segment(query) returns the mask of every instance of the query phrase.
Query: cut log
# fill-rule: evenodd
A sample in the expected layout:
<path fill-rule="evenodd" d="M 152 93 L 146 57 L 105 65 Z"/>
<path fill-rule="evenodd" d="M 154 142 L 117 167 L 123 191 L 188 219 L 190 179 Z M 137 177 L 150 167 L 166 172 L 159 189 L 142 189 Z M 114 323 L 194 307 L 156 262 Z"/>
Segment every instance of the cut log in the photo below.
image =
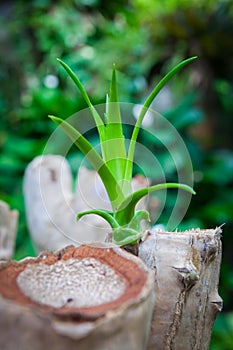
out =
<path fill-rule="evenodd" d="M 146 348 L 149 335 L 151 318 L 154 304 L 154 278 L 153 274 L 138 257 L 132 255 L 119 248 L 110 248 L 106 245 L 99 247 L 87 246 L 83 245 L 77 248 L 70 246 L 56 253 L 43 253 L 37 258 L 28 258 L 18 262 L 9 262 L 1 263 L 0 272 L 0 348 L 6 350 L 22 349 L 27 350 L 50 350 L 74 349 L 85 350 L 89 349 L 102 350 L 117 350 L 121 349 L 134 350 L 142 350 Z"/>
<path fill-rule="evenodd" d="M 16 210 L 10 210 L 8 204 L 2 201 L 0 201 L 0 260 L 3 259 L 11 259 L 14 252 L 15 241 L 15 237 L 17 232 L 18 222 L 18 211 Z"/>
<path fill-rule="evenodd" d="M 222 300 L 218 293 L 219 274 L 221 261 L 221 241 L 220 239 L 221 231 L 220 227 L 212 230 L 193 230 L 185 232 L 173 232 L 173 233 L 157 231 L 149 232 L 144 240 L 139 247 L 139 255 L 156 276 L 155 290 L 156 298 L 156 302 L 152 322 L 151 332 L 148 349 L 169 350 L 208 350 L 214 321 L 218 313 L 222 307 Z"/>

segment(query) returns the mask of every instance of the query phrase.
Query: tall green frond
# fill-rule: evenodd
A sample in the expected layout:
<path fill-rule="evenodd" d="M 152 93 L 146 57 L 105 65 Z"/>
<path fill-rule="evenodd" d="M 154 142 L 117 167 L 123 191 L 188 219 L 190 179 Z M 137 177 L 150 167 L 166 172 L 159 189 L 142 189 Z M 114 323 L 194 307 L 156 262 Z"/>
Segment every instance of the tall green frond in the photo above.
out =
<path fill-rule="evenodd" d="M 77 130 L 71 125 L 67 122 L 59 118 L 53 116 L 49 116 L 51 120 L 62 128 L 62 129 L 67 135 L 87 158 L 90 163 L 93 167 L 98 173 L 105 187 L 114 210 L 119 204 L 125 198 L 123 193 L 115 178 L 104 161 L 85 137 Z"/>
<path fill-rule="evenodd" d="M 104 142 L 105 138 L 105 127 L 103 122 L 97 111 L 93 105 L 92 104 L 86 91 L 84 87 L 77 76 L 66 63 L 61 60 L 57 58 L 57 60 L 62 66 L 66 71 L 75 84 L 78 88 L 85 101 L 90 109 L 91 112 L 97 128 L 100 138 L 101 142 Z"/>
<path fill-rule="evenodd" d="M 135 147 L 138 135 L 139 132 L 141 127 L 144 116 L 145 116 L 148 109 L 155 98 L 161 90 L 175 74 L 179 72 L 183 67 L 197 58 L 197 56 L 195 56 L 181 62 L 177 65 L 163 77 L 155 87 L 146 100 L 143 105 L 133 131 L 130 142 L 126 167 L 125 179 L 130 179 L 132 176 L 132 172 L 133 162 Z"/>
<path fill-rule="evenodd" d="M 115 64 L 113 67 L 112 76 L 110 87 L 109 99 L 107 99 L 106 118 L 105 116 L 106 124 L 106 130 L 104 148 L 104 159 L 116 177 L 117 180 L 121 182 L 123 181 L 125 172 L 126 156 L 125 141 L 122 128 L 122 123 L 119 103 L 118 98 L 118 94 L 116 72 Z"/>

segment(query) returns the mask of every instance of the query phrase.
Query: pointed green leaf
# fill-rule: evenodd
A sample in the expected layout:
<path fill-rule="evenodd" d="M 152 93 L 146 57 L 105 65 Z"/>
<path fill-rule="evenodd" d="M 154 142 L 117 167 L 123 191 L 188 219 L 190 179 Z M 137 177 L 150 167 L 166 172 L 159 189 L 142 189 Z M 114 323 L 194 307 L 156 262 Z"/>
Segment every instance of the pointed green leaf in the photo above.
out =
<path fill-rule="evenodd" d="M 138 210 L 135 214 L 129 224 L 122 227 L 121 225 L 119 228 L 113 230 L 113 241 L 119 245 L 134 244 L 140 239 L 142 234 L 141 223 L 142 220 L 150 221 L 149 213 L 147 211 L 143 210 Z"/>
<path fill-rule="evenodd" d="M 107 123 L 109 128 L 109 134 L 110 138 L 122 138 L 124 137 L 122 129 L 122 124 L 120 110 L 118 95 L 117 81 L 116 76 L 116 70 L 115 65 L 113 66 L 112 77 L 110 87 L 109 103 L 108 110 L 108 118 Z"/>
<path fill-rule="evenodd" d="M 133 217 L 135 211 L 135 207 L 139 200 L 143 198 L 145 196 L 156 191 L 165 189 L 174 188 L 181 189 L 186 191 L 192 194 L 196 194 L 196 192 L 189 186 L 184 184 L 172 183 L 163 183 L 165 184 L 160 184 L 144 188 L 139 190 L 135 192 L 125 199 L 120 206 L 115 214 L 115 218 L 119 224 L 120 225 L 124 225 L 129 223 Z"/>
<path fill-rule="evenodd" d="M 112 76 L 110 87 L 110 93 L 109 100 L 107 100 L 106 126 L 105 142 L 104 147 L 104 159 L 116 177 L 117 181 L 122 181 L 125 173 L 126 155 L 125 142 L 122 128 L 122 124 L 120 111 L 120 107 L 118 101 L 118 94 L 116 74 L 115 64 L 113 67 Z"/>
<path fill-rule="evenodd" d="M 62 129 L 67 135 L 87 158 L 92 166 L 98 173 L 105 187 L 114 210 L 114 208 L 125 198 L 115 178 L 112 173 L 104 162 L 103 160 L 86 138 L 77 130 L 71 125 L 67 122 L 59 118 L 53 116 L 49 116 L 50 119 L 62 128 Z"/>
<path fill-rule="evenodd" d="M 132 134 L 128 153 L 128 157 L 126 165 L 126 170 L 125 179 L 131 179 L 132 175 L 132 171 L 134 154 L 136 142 L 140 129 L 143 119 L 151 104 L 155 98 L 161 90 L 174 75 L 180 71 L 183 67 L 197 58 L 197 56 L 195 56 L 190 58 L 183 61 L 177 65 L 164 76 L 155 87 L 151 93 L 146 100 L 141 109 L 138 119 L 136 123 Z"/>
<path fill-rule="evenodd" d="M 97 215 L 101 217 L 107 221 L 113 229 L 119 228 L 119 226 L 117 222 L 110 212 L 106 211 L 107 210 L 97 209 L 91 209 L 93 210 L 84 211 L 86 212 L 81 212 L 77 214 L 77 218 L 78 220 L 82 217 L 86 215 L 88 215 L 92 214 Z"/>
<path fill-rule="evenodd" d="M 84 87 L 77 76 L 76 75 L 66 63 L 61 60 L 57 58 L 57 60 L 62 66 L 66 71 L 73 81 L 78 88 L 84 99 L 90 109 L 95 122 L 98 130 L 101 142 L 104 142 L 105 138 L 105 127 L 103 122 L 97 111 L 92 104 L 86 91 Z"/>
<path fill-rule="evenodd" d="M 118 228 L 113 230 L 113 242 L 118 245 L 122 246 L 127 245 L 131 245 L 136 244 L 141 237 L 142 235 L 142 233 L 134 230 L 134 229 L 126 227 L 120 227 Z"/>
<path fill-rule="evenodd" d="M 150 222 L 150 219 L 149 212 L 145 210 L 138 210 L 136 212 L 128 225 L 128 227 L 137 231 L 138 232 L 142 231 L 141 230 L 141 222 L 142 220 L 146 220 L 146 221 Z"/>

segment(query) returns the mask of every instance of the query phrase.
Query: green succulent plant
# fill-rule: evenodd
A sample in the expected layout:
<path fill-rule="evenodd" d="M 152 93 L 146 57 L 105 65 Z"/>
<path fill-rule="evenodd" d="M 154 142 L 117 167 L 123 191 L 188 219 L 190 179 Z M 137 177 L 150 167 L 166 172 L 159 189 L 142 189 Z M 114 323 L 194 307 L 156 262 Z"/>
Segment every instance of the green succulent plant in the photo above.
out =
<path fill-rule="evenodd" d="M 150 221 L 149 213 L 145 210 L 136 210 L 137 203 L 145 196 L 153 192 L 164 189 L 175 188 L 184 190 L 195 195 L 195 191 L 189 186 L 185 184 L 173 183 L 164 183 L 146 187 L 131 193 L 131 188 L 133 173 L 133 164 L 135 147 L 138 135 L 146 112 L 157 95 L 169 80 L 182 68 L 189 63 L 193 61 L 197 57 L 192 57 L 181 62 L 166 74 L 155 87 L 147 98 L 142 107 L 132 133 L 128 149 L 126 147 L 118 96 L 117 82 L 115 65 L 113 66 L 112 77 L 110 87 L 110 92 L 106 99 L 106 112 L 103 120 L 92 103 L 86 91 L 79 79 L 66 63 L 59 59 L 57 60 L 63 67 L 76 85 L 81 93 L 90 110 L 98 131 L 100 141 L 101 155 L 96 151 L 94 147 L 79 131 L 66 121 L 60 118 L 53 116 L 49 116 L 69 137 L 86 157 L 92 166 L 98 173 L 103 183 L 106 190 L 112 207 L 112 211 L 100 209 L 93 209 L 78 213 L 77 220 L 86 215 L 93 214 L 99 215 L 109 223 L 113 232 L 113 242 L 119 245 L 123 245 L 136 244 L 140 239 L 142 235 L 141 221 L 144 220 Z"/>

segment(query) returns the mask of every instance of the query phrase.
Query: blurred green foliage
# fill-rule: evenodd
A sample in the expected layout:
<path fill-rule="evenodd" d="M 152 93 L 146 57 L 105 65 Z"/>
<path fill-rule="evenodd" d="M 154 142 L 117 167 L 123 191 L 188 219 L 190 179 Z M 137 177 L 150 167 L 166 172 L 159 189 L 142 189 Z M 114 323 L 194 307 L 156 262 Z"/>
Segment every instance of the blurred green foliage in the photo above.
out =
<path fill-rule="evenodd" d="M 194 227 L 213 227 L 225 223 L 223 237 L 223 260 L 220 284 L 220 293 L 224 300 L 225 311 L 233 310 L 233 257 L 232 253 L 233 241 L 233 141 L 232 136 L 233 116 L 233 3 L 229 0 L 167 0 L 162 2 L 158 0 L 118 0 L 111 2 L 100 0 L 34 0 L 29 2 L 20 0 L 18 1 L 1 1 L 0 6 L 0 77 L 1 81 L 0 96 L 0 198 L 8 202 L 12 208 L 17 208 L 20 212 L 20 221 L 15 257 L 20 258 L 34 253 L 27 231 L 22 194 L 22 179 L 25 167 L 35 156 L 41 154 L 48 139 L 54 128 L 46 115 L 51 114 L 66 117 L 86 106 L 63 71 L 58 68 L 56 57 L 61 58 L 76 71 L 87 89 L 95 104 L 104 102 L 113 62 L 115 62 L 119 71 L 120 98 L 122 102 L 142 102 L 156 80 L 175 63 L 184 58 L 198 54 L 199 60 L 190 66 L 169 84 L 169 95 L 160 111 L 178 130 L 185 142 L 191 156 L 194 169 L 195 189 L 198 194 L 193 198 L 186 216 L 179 229 Z M 233 348 L 233 335 L 232 313 L 223 313 L 216 320 L 211 347 L 212 350 L 229 350 Z M 149 133 L 140 134 L 140 138 L 155 153 L 162 164 L 169 164 L 168 159 L 155 139 L 151 139 Z M 166 219 L 175 201 L 170 193 L 166 209 L 161 217 L 163 223 Z M 144 170 L 148 176 L 152 176 L 150 164 L 144 161 Z M 70 154 L 71 164 L 79 163 L 78 155 Z M 169 179 L 175 177 L 172 165 L 167 170 Z"/>

